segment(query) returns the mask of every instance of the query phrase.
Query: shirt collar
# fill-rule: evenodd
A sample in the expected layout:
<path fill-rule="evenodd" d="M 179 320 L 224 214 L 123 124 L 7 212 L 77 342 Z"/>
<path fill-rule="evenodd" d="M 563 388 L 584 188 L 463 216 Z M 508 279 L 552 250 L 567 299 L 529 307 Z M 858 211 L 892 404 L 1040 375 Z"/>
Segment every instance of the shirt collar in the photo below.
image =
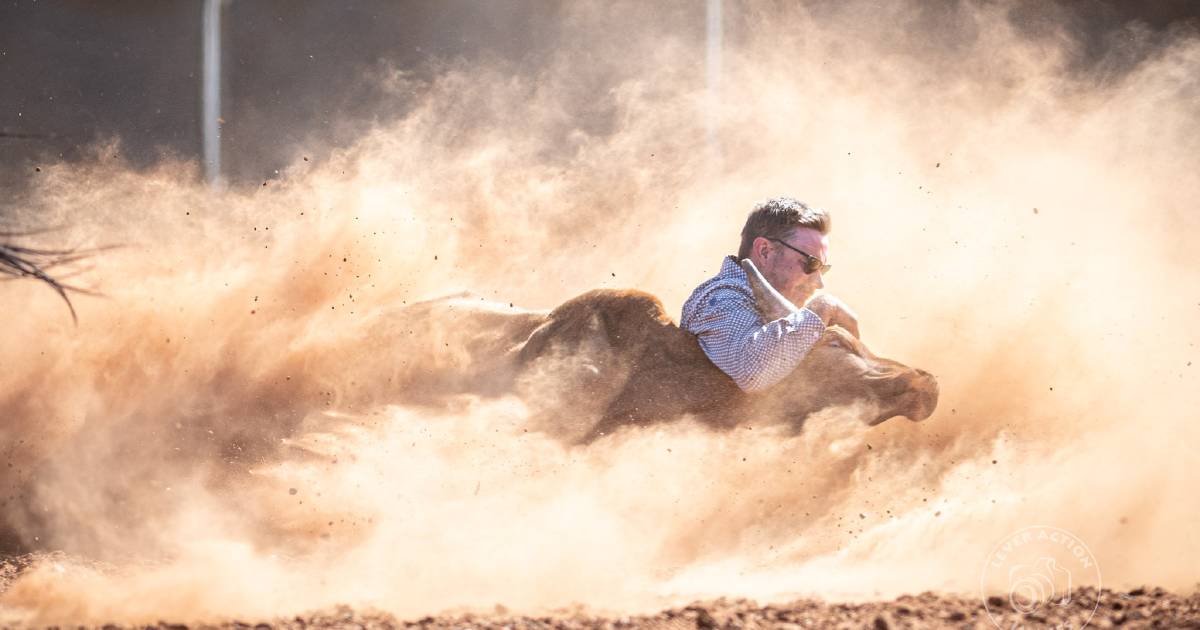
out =
<path fill-rule="evenodd" d="M 743 269 L 735 256 L 730 255 L 724 258 L 719 274 L 720 277 L 738 282 L 744 284 L 748 284 L 748 278 L 744 269 Z"/>

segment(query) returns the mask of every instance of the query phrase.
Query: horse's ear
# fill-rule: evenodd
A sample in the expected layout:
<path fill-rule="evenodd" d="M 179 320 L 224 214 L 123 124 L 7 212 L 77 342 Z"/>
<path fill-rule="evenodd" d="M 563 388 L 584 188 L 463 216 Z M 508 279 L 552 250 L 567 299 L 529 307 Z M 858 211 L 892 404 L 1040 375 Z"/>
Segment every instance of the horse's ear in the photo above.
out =
<path fill-rule="evenodd" d="M 754 294 L 756 309 L 764 321 L 773 321 L 786 316 L 799 309 L 774 288 L 765 278 L 750 259 L 746 258 L 740 261 L 740 265 L 747 275 L 750 286 Z"/>

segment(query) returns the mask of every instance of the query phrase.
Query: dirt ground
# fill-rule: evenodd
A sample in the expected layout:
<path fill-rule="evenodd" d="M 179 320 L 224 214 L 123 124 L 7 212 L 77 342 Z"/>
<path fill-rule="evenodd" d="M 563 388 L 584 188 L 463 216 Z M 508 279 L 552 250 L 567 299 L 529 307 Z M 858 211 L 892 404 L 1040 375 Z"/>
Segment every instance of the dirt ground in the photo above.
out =
<path fill-rule="evenodd" d="M 1015 611 L 1004 598 L 991 597 L 986 605 L 978 598 L 926 593 L 902 596 L 893 600 L 861 603 L 833 603 L 807 599 L 762 606 L 752 601 L 721 599 L 694 603 L 649 615 L 607 616 L 583 612 L 562 612 L 536 617 L 514 615 L 500 606 L 488 613 L 453 613 L 405 620 L 386 613 L 342 607 L 283 618 L 265 619 L 231 619 L 198 624 L 166 619 L 153 626 L 127 626 L 147 630 L 305 630 L 310 628 L 367 630 L 386 629 L 456 630 L 475 628 L 498 630 L 623 630 L 644 629 L 753 630 L 759 628 L 794 630 L 798 628 L 1013 628 L 1025 627 L 1096 628 L 1200 628 L 1200 591 L 1185 596 L 1156 588 L 1140 588 L 1124 591 L 1084 587 L 1076 590 L 1068 606 L 1044 606 L 1031 615 Z M 0 596 L 30 563 L 32 555 L 5 558 L 0 564 Z M 123 630 L 126 626 L 112 624 L 100 626 L 101 630 Z"/>
<path fill-rule="evenodd" d="M 826 603 L 805 599 L 785 604 L 762 606 L 745 600 L 700 602 L 648 616 L 610 617 L 579 615 L 540 617 L 515 617 L 502 614 L 425 617 L 421 619 L 398 620 L 388 615 L 357 612 L 347 608 L 255 624 L 237 621 L 209 627 L 267 630 L 271 628 L 411 628 L 456 630 L 464 628 L 487 628 L 497 630 L 556 630 L 696 629 L 749 630 L 766 627 L 784 630 L 807 628 L 996 628 L 979 599 L 924 594 L 901 597 L 893 601 L 852 604 Z M 1099 591 L 1100 604 L 1087 626 L 1099 628 L 1125 627 L 1130 628 L 1200 628 L 1200 596 L 1181 597 L 1158 590 L 1137 589 L 1129 593 Z M 1040 615 L 1021 615 L 1008 608 L 996 618 L 1002 627 L 1082 627 L 1098 593 L 1085 589 L 1071 606 Z"/>
<path fill-rule="evenodd" d="M 249 630 L 324 628 L 368 629 L 385 628 L 441 629 L 484 628 L 499 630 L 539 630 L 551 628 L 565 630 L 691 629 L 751 630 L 757 628 L 793 629 L 811 628 L 995 628 L 979 600 L 926 594 L 906 596 L 887 602 L 840 604 L 803 600 L 780 605 L 760 606 L 745 600 L 700 602 L 648 616 L 608 617 L 581 615 L 534 617 L 509 616 L 504 614 L 447 616 L 400 620 L 385 614 L 362 613 L 347 608 L 264 622 L 237 621 L 195 627 Z M 1132 594 L 1104 590 L 1099 593 L 1100 605 L 1087 627 L 1101 628 L 1123 627 L 1132 628 L 1200 628 L 1200 596 L 1180 597 L 1157 590 L 1136 589 Z M 996 618 L 1002 627 L 1081 627 L 1091 611 L 1096 591 L 1083 591 L 1074 605 L 1042 615 L 1023 616 L 1008 608 Z M 158 627 L 182 630 L 187 627 L 162 624 Z"/>

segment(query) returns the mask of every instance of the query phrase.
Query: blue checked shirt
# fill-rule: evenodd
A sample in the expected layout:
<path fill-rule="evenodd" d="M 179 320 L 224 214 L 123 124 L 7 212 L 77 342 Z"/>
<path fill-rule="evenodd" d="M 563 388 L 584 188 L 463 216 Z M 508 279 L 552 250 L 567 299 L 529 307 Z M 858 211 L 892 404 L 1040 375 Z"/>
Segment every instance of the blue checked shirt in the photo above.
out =
<path fill-rule="evenodd" d="M 780 381 L 798 365 L 821 337 L 825 327 L 819 316 L 807 309 L 800 309 L 782 318 L 764 323 L 755 308 L 755 300 L 745 272 L 732 255 L 724 259 L 719 273 L 696 288 L 683 307 L 680 326 L 697 336 L 700 346 L 711 361 L 734 380 L 743 391 L 762 390 Z"/>

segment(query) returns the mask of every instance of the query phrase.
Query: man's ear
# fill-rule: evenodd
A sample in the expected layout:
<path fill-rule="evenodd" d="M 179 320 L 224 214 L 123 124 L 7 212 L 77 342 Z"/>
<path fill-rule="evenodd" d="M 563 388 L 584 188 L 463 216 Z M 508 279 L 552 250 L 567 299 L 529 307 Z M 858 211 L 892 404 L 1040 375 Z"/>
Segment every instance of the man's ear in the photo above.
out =
<path fill-rule="evenodd" d="M 772 246 L 771 242 L 765 237 L 760 236 L 755 238 L 752 244 L 752 252 L 757 254 L 760 259 L 765 259 L 771 250 Z"/>

